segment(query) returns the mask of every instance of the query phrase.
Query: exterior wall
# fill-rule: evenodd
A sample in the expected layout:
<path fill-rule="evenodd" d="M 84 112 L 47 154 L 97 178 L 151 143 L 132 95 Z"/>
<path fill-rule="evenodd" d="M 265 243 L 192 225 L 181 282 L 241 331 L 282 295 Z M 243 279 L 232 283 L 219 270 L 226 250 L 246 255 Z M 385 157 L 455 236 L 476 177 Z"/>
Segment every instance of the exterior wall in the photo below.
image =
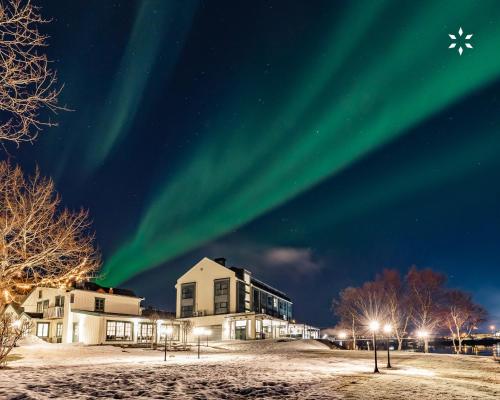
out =
<path fill-rule="evenodd" d="M 176 300 L 176 314 L 177 318 L 181 318 L 181 286 L 185 283 L 196 283 L 194 311 L 199 312 L 203 311 L 205 315 L 214 315 L 214 280 L 226 278 L 230 278 L 229 293 L 229 307 L 230 313 L 236 312 L 236 277 L 234 272 L 227 268 L 207 258 L 204 258 L 194 266 L 177 280 L 176 289 L 177 293 Z"/>
<path fill-rule="evenodd" d="M 104 311 L 108 313 L 119 313 L 124 314 L 139 315 L 141 314 L 140 303 L 142 299 L 134 297 L 125 296 L 82 290 L 72 290 L 70 293 L 74 295 L 74 302 L 71 306 L 72 310 L 94 311 L 95 307 L 95 298 L 105 298 L 105 306 Z"/>
<path fill-rule="evenodd" d="M 55 306 L 55 296 L 65 296 L 65 305 L 67 302 L 66 295 L 67 293 L 65 289 L 49 288 L 42 287 L 44 288 L 38 288 L 32 291 L 29 295 L 24 301 L 22 305 L 25 312 L 30 312 L 32 313 L 37 312 L 37 303 L 41 301 L 49 300 L 49 307 Z M 42 293 L 42 298 L 39 297 L 40 290 Z"/>

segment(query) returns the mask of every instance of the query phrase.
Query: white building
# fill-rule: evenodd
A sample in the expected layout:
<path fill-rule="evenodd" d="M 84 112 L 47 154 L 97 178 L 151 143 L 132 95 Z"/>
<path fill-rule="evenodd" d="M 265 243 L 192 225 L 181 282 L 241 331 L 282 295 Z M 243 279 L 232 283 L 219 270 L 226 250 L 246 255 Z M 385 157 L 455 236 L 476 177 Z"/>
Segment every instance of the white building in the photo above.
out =
<path fill-rule="evenodd" d="M 176 316 L 179 321 L 190 321 L 194 327 L 202 327 L 210 331 L 212 340 L 245 339 L 257 339 L 287 337 L 319 338 L 319 329 L 303 324 L 295 324 L 293 317 L 293 304 L 290 298 L 284 293 L 254 278 L 249 270 L 225 266 L 225 259 L 212 260 L 204 257 L 177 280 Z"/>
<path fill-rule="evenodd" d="M 4 312 L 14 314 L 19 318 L 31 321 L 32 325 L 31 333 L 49 342 L 58 343 L 111 344 L 128 344 L 147 343 L 164 340 L 162 326 L 173 325 L 172 341 L 180 341 L 183 333 L 179 322 L 174 320 L 174 315 L 169 316 L 164 313 L 153 317 L 141 307 L 142 298 L 138 297 L 131 291 L 124 289 L 104 288 L 94 283 L 86 282 L 67 289 L 40 287 L 35 289 L 30 292 L 20 305 L 10 304 L 5 307 Z"/>

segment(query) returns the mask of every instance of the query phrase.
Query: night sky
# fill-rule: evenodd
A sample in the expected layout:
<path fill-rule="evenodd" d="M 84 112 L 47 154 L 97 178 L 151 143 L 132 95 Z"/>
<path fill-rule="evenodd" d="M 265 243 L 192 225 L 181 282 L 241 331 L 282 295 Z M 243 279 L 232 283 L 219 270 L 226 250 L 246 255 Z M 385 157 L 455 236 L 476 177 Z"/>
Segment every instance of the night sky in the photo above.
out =
<path fill-rule="evenodd" d="M 66 206 L 90 208 L 98 244 L 103 254 L 103 284 L 132 288 L 151 305 L 174 310 L 175 279 L 202 257 L 226 257 L 230 265 L 247 267 L 259 278 L 287 292 L 294 300 L 296 319 L 323 327 L 332 325 L 331 300 L 346 285 L 358 285 L 388 266 L 405 272 L 411 265 L 434 268 L 449 275 L 449 285 L 472 291 L 476 300 L 488 308 L 500 326 L 500 3 L 496 1 L 232 1 L 88 1 L 39 1 L 43 15 L 54 20 L 43 29 L 51 36 L 48 52 L 65 86 L 60 100 L 73 110 L 56 116 L 60 126 L 46 130 L 34 144 L 7 149 L 13 162 L 20 163 L 28 173 L 38 164 L 43 174 L 53 177 Z M 463 55 L 447 47 L 460 28 L 473 35 Z"/>

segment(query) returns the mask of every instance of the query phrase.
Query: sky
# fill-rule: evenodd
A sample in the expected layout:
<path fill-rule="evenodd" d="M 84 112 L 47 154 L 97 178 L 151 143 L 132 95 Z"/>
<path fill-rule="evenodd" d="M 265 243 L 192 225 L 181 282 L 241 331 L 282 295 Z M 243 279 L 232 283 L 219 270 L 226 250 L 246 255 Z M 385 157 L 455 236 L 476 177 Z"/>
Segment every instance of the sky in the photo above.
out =
<path fill-rule="evenodd" d="M 203 257 L 225 257 L 230 265 L 246 267 L 261 279 L 291 295 L 296 319 L 323 327 L 335 324 L 330 302 L 345 286 L 362 284 L 384 268 L 396 268 L 404 274 L 411 266 L 430 267 L 448 275 L 448 285 L 470 291 L 492 314 L 491 321 L 500 325 L 500 212 L 499 105 L 500 77 L 500 4 L 496 1 L 250 1 L 91 1 L 40 2 L 42 14 L 53 20 L 43 28 L 50 36 L 48 51 L 64 87 L 60 100 L 72 110 L 55 116 L 60 126 L 45 130 L 34 144 L 7 149 L 13 162 L 21 164 L 27 173 L 39 165 L 42 173 L 53 178 L 66 206 L 89 208 L 98 244 L 103 254 L 102 284 L 132 288 L 149 304 L 173 310 L 176 278 Z"/>

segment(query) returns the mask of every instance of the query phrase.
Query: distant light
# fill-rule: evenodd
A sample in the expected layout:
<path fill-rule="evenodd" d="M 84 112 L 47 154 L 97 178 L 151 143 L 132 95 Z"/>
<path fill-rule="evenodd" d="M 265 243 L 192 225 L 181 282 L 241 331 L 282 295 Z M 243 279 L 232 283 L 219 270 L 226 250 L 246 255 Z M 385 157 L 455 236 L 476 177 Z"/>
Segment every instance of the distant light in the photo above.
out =
<path fill-rule="evenodd" d="M 494 326 L 496 325 L 490 325 L 490 327 L 489 327 L 491 331 L 494 331 L 496 327 Z"/>
<path fill-rule="evenodd" d="M 383 329 L 385 333 L 391 333 L 392 331 L 392 326 L 389 324 L 385 324 L 384 327 L 384 329 Z"/>
<path fill-rule="evenodd" d="M 378 321 L 374 320 L 375 321 L 371 321 L 369 325 L 369 329 L 374 332 L 378 331 L 380 327 L 380 323 Z"/>
<path fill-rule="evenodd" d="M 193 330 L 193 334 L 196 336 L 200 336 L 205 334 L 205 329 L 202 327 L 195 327 Z"/>
<path fill-rule="evenodd" d="M 339 338 L 342 339 L 346 339 L 347 337 L 347 336 L 346 332 L 343 331 L 339 333 Z"/>
<path fill-rule="evenodd" d="M 15 329 L 18 329 L 21 325 L 21 321 L 19 320 L 17 320 L 13 322 L 12 325 Z"/>
<path fill-rule="evenodd" d="M 429 336 L 429 332 L 425 330 L 421 330 L 417 331 L 417 337 L 421 338 L 425 338 Z"/>

